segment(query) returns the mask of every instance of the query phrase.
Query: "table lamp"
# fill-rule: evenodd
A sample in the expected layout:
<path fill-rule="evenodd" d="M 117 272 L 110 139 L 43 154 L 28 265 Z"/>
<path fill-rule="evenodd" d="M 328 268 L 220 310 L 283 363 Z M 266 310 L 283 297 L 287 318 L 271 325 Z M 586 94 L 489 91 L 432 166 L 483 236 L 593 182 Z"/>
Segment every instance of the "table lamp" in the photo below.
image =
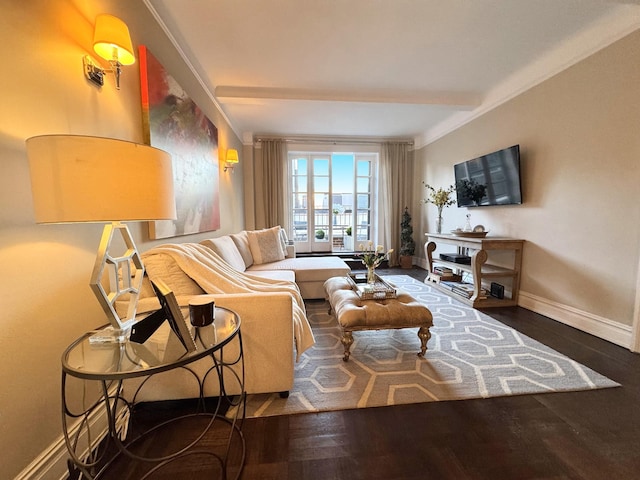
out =
<path fill-rule="evenodd" d="M 72 135 L 45 135 L 26 139 L 36 223 L 62 223 L 93 222 L 106 223 L 89 284 L 111 323 L 106 333 L 119 341 L 126 339 L 135 321 L 137 303 L 144 275 L 144 267 L 128 227 L 122 222 L 176 219 L 171 158 L 167 152 L 146 145 L 106 138 Z M 124 253 L 111 243 L 118 232 L 124 243 Z M 126 315 L 120 316 L 116 310 L 116 301 L 120 301 L 127 306 Z"/>

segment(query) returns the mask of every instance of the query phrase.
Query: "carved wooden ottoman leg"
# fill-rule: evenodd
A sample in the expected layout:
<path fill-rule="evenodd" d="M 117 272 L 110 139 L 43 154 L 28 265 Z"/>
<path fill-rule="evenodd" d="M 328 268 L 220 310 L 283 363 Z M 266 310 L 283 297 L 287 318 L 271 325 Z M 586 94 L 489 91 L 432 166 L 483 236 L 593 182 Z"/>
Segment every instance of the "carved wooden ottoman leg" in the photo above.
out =
<path fill-rule="evenodd" d="M 429 327 L 424 327 L 424 326 L 419 329 L 418 333 L 418 337 L 420 338 L 421 345 L 421 349 L 420 353 L 416 354 L 420 357 L 424 357 L 425 354 L 427 349 L 427 343 L 430 338 L 431 338 L 431 334 L 429 330 Z"/>
<path fill-rule="evenodd" d="M 349 360 L 350 354 L 350 348 L 353 342 L 353 337 L 352 332 L 348 331 L 343 331 L 343 335 L 342 336 L 341 341 L 344 347 L 344 352 L 343 361 L 347 362 Z"/>

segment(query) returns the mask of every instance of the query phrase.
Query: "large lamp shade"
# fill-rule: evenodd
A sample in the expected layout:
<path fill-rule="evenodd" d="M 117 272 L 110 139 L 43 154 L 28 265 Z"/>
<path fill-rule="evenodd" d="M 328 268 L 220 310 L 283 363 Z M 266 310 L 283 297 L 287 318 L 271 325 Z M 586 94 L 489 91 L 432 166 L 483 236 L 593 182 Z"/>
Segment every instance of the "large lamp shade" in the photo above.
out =
<path fill-rule="evenodd" d="M 136 307 L 144 276 L 144 267 L 128 227 L 121 222 L 172 219 L 176 217 L 171 157 L 168 153 L 153 147 L 120 140 L 86 136 L 64 135 L 48 135 L 29 138 L 26 142 L 31 178 L 36 223 L 95 222 L 106 222 L 90 281 L 90 285 L 111 323 L 112 331 L 105 336 L 99 335 L 100 339 L 112 337 L 120 341 L 126 338 L 136 320 Z M 126 247 L 123 254 L 111 249 L 113 237 L 119 233 Z M 119 314 L 116 305 L 119 300 L 125 305 L 126 314 Z"/>
<path fill-rule="evenodd" d="M 171 219 L 176 218 L 171 158 L 169 154 L 157 148 L 125 141 L 98 137 L 65 135 L 48 135 L 29 138 L 26 142 L 30 169 L 36 223 L 137 221 Z"/>

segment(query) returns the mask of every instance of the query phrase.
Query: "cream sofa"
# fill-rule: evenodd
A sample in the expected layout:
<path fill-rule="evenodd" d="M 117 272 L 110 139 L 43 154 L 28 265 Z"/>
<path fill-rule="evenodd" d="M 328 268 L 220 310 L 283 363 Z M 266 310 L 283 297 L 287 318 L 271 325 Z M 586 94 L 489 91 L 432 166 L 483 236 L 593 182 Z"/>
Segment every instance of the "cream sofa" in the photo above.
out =
<path fill-rule="evenodd" d="M 332 277 L 345 276 L 350 270 L 349 266 L 340 258 L 331 256 L 315 257 L 296 257 L 293 245 L 289 245 L 283 232 L 278 226 L 274 228 L 257 231 L 243 231 L 237 234 L 227 235 L 202 241 L 201 244 L 209 248 L 235 269 L 240 272 L 276 279 L 296 281 L 303 299 L 325 299 L 324 282 Z M 254 254 L 259 248 L 256 244 L 261 236 L 272 239 L 267 244 L 269 248 L 276 249 L 275 242 L 278 241 L 281 251 L 271 256 L 277 260 L 262 262 L 257 262 Z"/>
<path fill-rule="evenodd" d="M 288 392 L 293 386 L 295 357 L 300 353 L 300 329 L 296 322 L 297 305 L 296 292 L 305 292 L 303 298 L 324 298 L 324 290 L 320 288 L 327 279 L 333 276 L 345 276 L 350 269 L 342 260 L 330 257 L 294 258 L 292 248 L 288 249 L 288 256 L 272 262 L 256 263 L 248 243 L 255 232 L 245 232 L 209 239 L 199 244 L 175 244 L 185 248 L 191 245 L 195 251 L 207 250 L 221 264 L 214 273 L 219 279 L 211 282 L 221 287 L 214 294 L 208 289 L 217 306 L 230 308 L 240 315 L 245 367 L 245 392 L 252 393 Z M 184 316 L 188 316 L 188 302 L 195 296 L 207 295 L 205 288 L 190 276 L 173 256 L 165 252 L 167 246 L 158 246 L 142 254 L 148 277 L 151 281 L 162 280 L 174 293 Z M 137 401 L 169 400 L 198 397 L 199 391 L 191 373 L 182 368 L 154 376 L 139 392 L 135 393 L 141 381 L 129 381 L 125 386 L 126 396 Z M 235 293 L 224 291 L 228 284 L 257 282 L 262 279 L 271 283 L 268 291 L 258 291 Z M 138 312 L 152 311 L 160 307 L 149 285 L 141 293 Z M 211 359 L 203 359 L 189 367 L 201 377 L 211 365 Z M 205 396 L 216 396 L 219 392 L 216 382 L 207 382 L 205 386 Z M 228 394 L 239 394 L 239 389 L 231 377 L 226 385 Z M 238 348 L 237 339 L 224 348 L 232 357 Z M 285 239 L 278 239 L 283 252 L 287 245 Z M 258 254 L 262 261 L 268 256 Z M 276 291 L 281 286 L 287 291 Z M 167 330 L 166 321 L 162 327 Z"/>

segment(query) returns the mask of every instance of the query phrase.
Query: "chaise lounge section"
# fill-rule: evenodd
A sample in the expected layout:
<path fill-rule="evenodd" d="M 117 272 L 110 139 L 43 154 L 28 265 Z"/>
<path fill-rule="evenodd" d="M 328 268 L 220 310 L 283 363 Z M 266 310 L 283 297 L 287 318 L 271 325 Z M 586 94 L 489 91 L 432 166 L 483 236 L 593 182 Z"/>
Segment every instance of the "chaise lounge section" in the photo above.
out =
<path fill-rule="evenodd" d="M 330 256 L 322 257 L 296 257 L 294 248 L 287 240 L 283 230 L 279 226 L 274 228 L 255 231 L 243 231 L 239 233 L 206 240 L 200 243 L 212 250 L 237 271 L 269 278 L 296 281 L 303 299 L 323 299 L 325 295 L 324 284 L 329 278 L 347 275 L 350 271 L 350 267 L 340 258 Z"/>

